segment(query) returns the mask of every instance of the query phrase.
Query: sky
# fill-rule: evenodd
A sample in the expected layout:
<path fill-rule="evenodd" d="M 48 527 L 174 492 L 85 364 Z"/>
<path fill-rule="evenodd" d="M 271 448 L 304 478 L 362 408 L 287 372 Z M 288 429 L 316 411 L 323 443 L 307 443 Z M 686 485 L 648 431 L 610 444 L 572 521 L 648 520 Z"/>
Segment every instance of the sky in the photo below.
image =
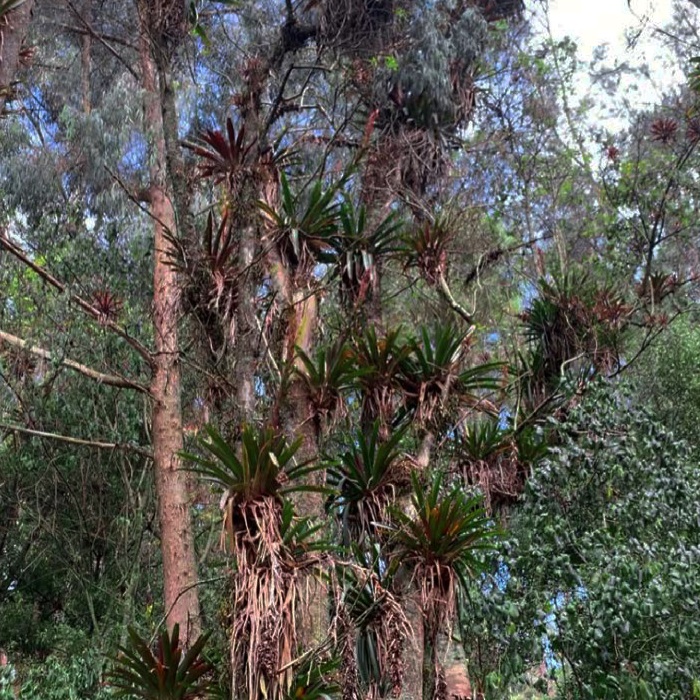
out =
<path fill-rule="evenodd" d="M 672 9 L 672 0 L 630 0 L 629 5 L 627 0 L 550 0 L 550 24 L 555 37 L 571 36 L 578 43 L 582 58 L 591 58 L 594 47 L 603 43 L 610 44 L 611 51 L 622 54 L 626 54 L 625 29 L 632 27 L 639 27 L 642 23 L 648 27 L 644 37 L 649 38 L 651 27 L 662 25 L 671 19 Z"/>
<path fill-rule="evenodd" d="M 650 70 L 647 79 L 640 75 L 621 74 L 617 100 L 626 100 L 633 108 L 649 108 L 659 103 L 662 93 L 671 83 L 685 79 L 676 66 L 676 62 L 655 29 L 666 25 L 672 18 L 674 0 L 582 0 L 531 0 L 525 5 L 534 11 L 533 28 L 545 40 L 550 34 L 554 40 L 570 37 L 578 45 L 578 58 L 587 65 L 595 56 L 595 48 L 607 44 L 604 60 L 597 64 L 597 68 L 610 68 L 623 63 L 632 67 L 645 66 Z M 601 88 L 593 87 L 584 69 L 576 81 L 575 96 L 579 101 L 591 97 L 601 106 L 588 116 L 609 131 L 614 132 L 624 128 L 627 120 L 618 113 L 618 106 L 599 93 Z M 637 38 L 631 47 L 626 36 L 631 30 Z"/>

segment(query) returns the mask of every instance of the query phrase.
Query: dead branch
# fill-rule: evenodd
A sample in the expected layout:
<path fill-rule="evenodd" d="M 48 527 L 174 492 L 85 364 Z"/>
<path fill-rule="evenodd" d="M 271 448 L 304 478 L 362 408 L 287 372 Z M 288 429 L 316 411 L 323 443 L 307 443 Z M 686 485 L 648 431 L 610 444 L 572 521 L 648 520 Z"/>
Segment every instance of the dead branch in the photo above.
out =
<path fill-rule="evenodd" d="M 103 314 L 89 302 L 78 295 L 72 293 L 69 298 L 88 315 L 103 326 L 111 330 L 123 339 L 148 363 L 149 367 L 154 367 L 153 353 L 145 346 L 132 336 L 123 328 L 109 319 L 104 319 Z M 39 275 L 48 284 L 61 292 L 66 292 L 66 285 L 60 281 L 44 268 L 32 261 L 22 249 L 8 238 L 5 232 L 0 232 L 0 246 L 4 248 L 19 260 Z"/>
<path fill-rule="evenodd" d="M 56 360 L 63 366 L 73 370 L 101 384 L 122 388 L 133 389 L 146 394 L 150 394 L 148 387 L 134 381 L 115 375 L 103 373 L 93 369 L 87 366 L 67 358 L 57 358 L 49 351 L 43 348 L 31 345 L 28 341 L 0 330 L 0 341 L 3 341 L 12 346 L 17 347 L 37 356 L 52 362 Z"/>
<path fill-rule="evenodd" d="M 452 293 L 443 274 L 440 274 L 438 280 L 438 285 L 437 289 L 453 310 L 468 324 L 473 324 L 474 313 L 468 311 L 457 302 Z"/>
<path fill-rule="evenodd" d="M 38 437 L 56 440 L 66 443 L 103 449 L 122 450 L 134 452 L 148 458 L 152 459 L 153 455 L 151 451 L 143 447 L 127 443 L 114 443 L 77 438 L 49 432 L 35 430 L 11 424 L 0 423 L 0 430 L 11 431 Z"/>

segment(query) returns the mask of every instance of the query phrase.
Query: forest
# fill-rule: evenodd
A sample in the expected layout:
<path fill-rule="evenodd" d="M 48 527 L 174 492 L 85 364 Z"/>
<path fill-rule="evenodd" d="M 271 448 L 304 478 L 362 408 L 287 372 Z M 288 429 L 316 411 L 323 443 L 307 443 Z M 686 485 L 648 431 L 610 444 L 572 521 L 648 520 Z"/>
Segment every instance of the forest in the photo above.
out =
<path fill-rule="evenodd" d="M 208 700 L 537 700 L 690 700 L 700 697 L 700 329 L 700 0 L 676 0 L 669 23 L 656 26 L 625 1 L 630 27 L 624 56 L 599 47 L 591 57 L 551 30 L 548 0 L 0 0 L 0 700 Z M 640 41 L 656 48 L 659 60 L 628 61 Z"/>

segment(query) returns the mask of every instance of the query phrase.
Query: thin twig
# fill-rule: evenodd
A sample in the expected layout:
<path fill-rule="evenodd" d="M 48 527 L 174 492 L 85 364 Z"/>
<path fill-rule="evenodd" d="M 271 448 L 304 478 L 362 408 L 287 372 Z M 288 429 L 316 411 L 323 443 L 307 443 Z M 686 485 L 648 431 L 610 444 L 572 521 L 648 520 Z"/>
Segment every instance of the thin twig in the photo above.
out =
<path fill-rule="evenodd" d="M 135 79 L 140 84 L 140 79 L 138 74 L 134 69 L 105 39 L 100 33 L 96 32 L 93 28 L 77 9 L 76 9 L 71 0 L 68 0 L 68 5 L 77 18 L 85 27 L 88 33 L 105 47 L 127 70 Z"/>

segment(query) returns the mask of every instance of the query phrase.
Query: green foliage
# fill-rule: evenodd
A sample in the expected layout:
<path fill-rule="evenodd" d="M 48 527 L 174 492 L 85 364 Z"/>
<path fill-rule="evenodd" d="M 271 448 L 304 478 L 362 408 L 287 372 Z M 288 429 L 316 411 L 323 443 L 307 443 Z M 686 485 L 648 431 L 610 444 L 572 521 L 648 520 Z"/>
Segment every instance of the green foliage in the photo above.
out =
<path fill-rule="evenodd" d="M 399 511 L 394 512 L 397 525 L 394 535 L 398 555 L 402 560 L 424 567 L 435 567 L 439 575 L 442 568 L 453 571 L 462 579 L 474 575 L 484 568 L 482 553 L 493 552 L 498 531 L 484 512 L 481 495 L 468 495 L 462 487 L 456 485 L 446 494 L 441 492 L 443 477 L 438 472 L 426 490 L 416 475 L 412 473 L 413 492 L 412 499 L 415 517 Z"/>
<path fill-rule="evenodd" d="M 337 195 L 344 183 L 345 177 L 326 188 L 321 180 L 315 181 L 308 192 L 304 190 L 294 194 L 286 174 L 280 173 L 280 208 L 276 209 L 259 200 L 258 205 L 264 217 L 274 230 L 283 259 L 292 269 L 300 268 L 306 270 L 322 258 L 329 248 L 329 241 L 339 228 L 341 205 Z"/>
<path fill-rule="evenodd" d="M 78 655 L 67 657 L 59 652 L 51 655 L 41 664 L 30 668 L 26 674 L 20 673 L 20 669 L 10 669 L 7 685 L 3 686 L 2 674 L 0 674 L 0 699 L 5 700 L 14 700 L 15 696 L 10 690 L 12 677 L 19 688 L 19 697 L 25 700 L 79 700 L 88 697 L 92 700 L 106 700 L 113 695 L 107 690 L 102 681 L 103 659 L 89 649 L 83 649 Z M 8 693 L 6 698 L 2 692 Z"/>
<path fill-rule="evenodd" d="M 533 39 L 525 26 L 484 20 L 510 15 L 520 3 L 440 1 L 185 2 L 194 41 L 161 85 L 181 113 L 163 115 L 189 134 L 184 202 L 170 182 L 153 182 L 157 125 L 143 123 L 143 91 L 134 87 L 136 2 L 36 3 L 33 25 L 39 52 L 14 111 L 2 124 L 2 226 L 68 286 L 57 295 L 3 252 L 0 267 L 0 328 L 51 350 L 53 362 L 0 347 L 1 421 L 119 445 L 118 449 L 79 447 L 2 430 L 0 444 L 0 647 L 7 648 L 26 697 L 98 697 L 99 659 L 125 621 L 160 615 L 159 537 L 149 459 L 127 447 L 151 442 L 150 403 L 126 391 L 90 384 L 60 364 L 65 357 L 149 385 L 152 369 L 122 339 L 79 315 L 71 291 L 111 309 L 132 339 L 153 346 L 150 193 L 164 183 L 179 213 L 209 212 L 200 230 L 181 220 L 169 240 L 177 246 L 183 296 L 181 363 L 184 419 L 190 427 L 237 412 L 235 381 L 250 355 L 255 406 L 244 419 L 289 431 L 245 427 L 236 445 L 209 428 L 198 455 L 188 455 L 193 470 L 222 489 L 229 556 L 214 553 L 216 506 L 199 488 L 193 495 L 201 558 L 200 580 L 227 581 L 199 589 L 209 624 L 219 619 L 220 655 L 268 684 L 250 683 L 249 693 L 316 698 L 337 694 L 338 669 L 302 649 L 300 601 L 312 577 L 331 566 L 350 618 L 348 654 L 357 662 L 360 684 L 341 688 L 346 697 L 383 695 L 390 641 L 395 659 L 410 632 L 395 624 L 406 589 L 419 587 L 433 655 L 452 615 L 434 615 L 461 588 L 461 636 L 474 686 L 492 699 L 530 682 L 545 652 L 567 698 L 697 695 L 696 477 L 689 454 L 659 424 L 671 426 L 698 447 L 697 332 L 670 333 L 661 351 L 633 363 L 635 395 L 597 396 L 576 407 L 594 374 L 606 374 L 635 358 L 629 337 L 643 345 L 696 275 L 697 208 L 695 144 L 700 140 L 695 101 L 677 92 L 655 113 L 628 115 L 629 131 L 606 135 L 574 95 L 581 69 L 573 42 Z M 319 499 L 287 501 L 290 490 L 324 490 L 306 480 L 318 465 L 296 463 L 303 431 L 303 454 L 332 453 L 326 476 L 333 491 L 324 514 Z M 477 462 L 486 473 L 514 476 L 507 504 L 473 497 Z M 290 317 L 301 296 L 316 310 L 308 343 L 291 358 Z M 451 289 L 475 311 L 469 333 L 449 322 L 458 303 L 445 304 L 448 275 Z M 492 572 L 495 520 L 502 516 L 510 531 L 498 571 Z M 518 359 L 513 386 L 503 386 L 499 362 L 507 346 Z M 176 137 L 167 154 L 166 181 L 179 170 Z M 135 675 L 159 660 L 134 650 Z M 651 405 L 653 418 L 630 413 L 628 401 Z M 408 479 L 427 451 L 429 467 Z M 0 0 L 1 17 L 20 0 Z M 595 150 L 607 148 L 598 171 Z M 92 29 L 81 40 L 75 25 Z"/>
<path fill-rule="evenodd" d="M 302 378 L 308 389 L 309 397 L 314 409 L 314 416 L 319 422 L 324 421 L 327 425 L 334 417 L 344 414 L 349 390 L 353 388 L 359 375 L 354 356 L 346 343 L 338 342 L 318 348 L 314 356 L 310 357 L 300 348 L 296 347 L 296 354 L 302 363 L 302 367 L 295 367 L 295 373 Z"/>
<path fill-rule="evenodd" d="M 628 303 L 620 292 L 612 285 L 593 278 L 586 272 L 576 270 L 549 280 L 541 277 L 537 286 L 537 295 L 521 317 L 524 323 L 524 337 L 527 342 L 527 350 L 520 353 L 516 372 L 519 376 L 519 390 L 524 406 L 533 411 L 559 396 L 568 381 L 583 386 L 597 374 L 613 373 L 620 367 L 624 345 L 635 310 L 634 304 Z"/>
<path fill-rule="evenodd" d="M 361 392 L 362 425 L 371 425 L 378 420 L 382 431 L 386 432 L 386 427 L 393 418 L 395 398 L 394 391 L 400 388 L 400 367 L 410 351 L 410 346 L 402 339 L 401 329 L 388 330 L 383 336 L 371 325 L 359 338 L 355 338 L 353 348 L 355 361 L 359 371 L 357 382 Z"/>
<path fill-rule="evenodd" d="M 146 641 L 132 628 L 128 629 L 129 639 L 128 645 L 120 648 L 120 653 L 114 662 L 114 666 L 108 675 L 110 685 L 117 689 L 117 697 L 137 697 L 143 700 L 193 700 L 207 696 L 211 688 L 211 681 L 204 677 L 213 669 L 201 656 L 209 635 L 202 635 L 185 651 L 179 641 L 179 626 L 175 624 L 171 633 L 165 630 L 160 634 L 156 655 L 151 651 Z"/>
<path fill-rule="evenodd" d="M 357 206 L 347 198 L 341 205 L 338 213 L 340 226 L 336 234 L 329 240 L 330 250 L 322 254 L 319 259 L 331 266 L 331 275 L 339 279 L 341 287 L 341 299 L 347 303 L 356 303 L 368 290 L 376 287 L 378 277 L 377 262 L 387 257 L 396 250 L 396 245 L 403 223 L 397 214 L 393 212 L 378 222 L 369 222 L 366 207 L 362 205 Z"/>
<path fill-rule="evenodd" d="M 451 324 L 435 326 L 431 329 L 421 328 L 419 338 L 409 341 L 409 352 L 401 363 L 400 383 L 403 390 L 403 399 L 409 412 L 421 422 L 430 421 L 437 412 L 449 406 L 449 399 L 454 395 L 462 401 L 476 403 L 479 399 L 479 393 L 485 390 L 496 390 L 500 385 L 499 378 L 494 373 L 503 366 L 499 362 L 487 363 L 465 369 L 464 365 L 469 351 L 468 343 L 469 333 L 461 331 Z"/>
<path fill-rule="evenodd" d="M 469 425 L 460 436 L 459 447 L 462 453 L 470 459 L 476 461 L 482 461 L 508 448 L 508 441 L 509 431 L 501 428 L 499 419 L 487 419 Z"/>
<path fill-rule="evenodd" d="M 241 450 L 239 458 L 232 447 L 213 426 L 206 426 L 208 438 L 198 440 L 200 447 L 213 458 L 207 458 L 191 453 L 183 453 L 183 458 L 195 465 L 187 468 L 191 471 L 227 490 L 236 502 L 248 502 L 266 496 L 279 496 L 300 488 L 309 490 L 310 486 L 286 485 L 316 470 L 318 466 L 295 463 L 294 457 L 301 443 L 301 438 L 290 444 L 271 427 L 257 428 L 245 425 L 241 432 Z"/>
<path fill-rule="evenodd" d="M 700 376 L 697 371 L 697 359 L 700 355 L 700 333 L 694 318 L 689 315 L 678 319 L 665 331 L 648 351 L 629 370 L 627 380 L 640 400 L 676 435 L 686 440 L 696 449 L 700 443 L 698 428 L 700 421 Z"/>
<path fill-rule="evenodd" d="M 345 451 L 335 460 L 329 462 L 327 473 L 328 483 L 338 491 L 333 506 L 342 519 L 343 542 L 347 545 L 363 538 L 363 534 L 374 530 L 381 521 L 385 510 L 407 486 L 408 478 L 405 462 L 401 461 L 400 444 L 405 435 L 405 430 L 397 430 L 387 441 L 382 441 L 379 435 L 379 424 L 375 423 L 370 435 L 361 430 L 355 435 L 349 450 Z"/>
<path fill-rule="evenodd" d="M 455 89 L 455 84 L 469 72 L 483 48 L 486 37 L 486 22 L 480 11 L 470 7 L 454 14 L 449 32 L 444 31 L 438 12 L 421 12 L 412 20 L 408 48 L 396 62 L 398 69 L 392 65 L 379 74 L 389 80 L 393 90 L 403 96 L 400 118 L 410 120 L 411 124 L 425 130 L 452 128 L 461 121 L 459 90 Z"/>
<path fill-rule="evenodd" d="M 560 440 L 529 482 L 526 498 L 513 525 L 512 559 L 508 560 L 508 593 L 525 604 L 517 626 L 535 624 L 535 630 L 546 638 L 553 658 L 562 665 L 561 697 L 598 698 L 687 697 L 700 673 L 699 623 L 700 573 L 697 553 L 700 542 L 700 511 L 695 493 L 700 486 L 692 453 L 651 415 L 629 407 L 630 397 L 600 386 L 557 427 Z"/>
<path fill-rule="evenodd" d="M 304 555 L 310 552 L 325 552 L 331 549 L 329 542 L 318 536 L 324 526 L 320 524 L 313 524 L 313 520 L 308 517 L 295 517 L 293 504 L 289 501 L 285 500 L 282 507 L 280 523 L 280 534 L 281 542 L 294 560 L 301 561 Z"/>
<path fill-rule="evenodd" d="M 331 700 L 339 695 L 341 689 L 335 679 L 339 663 L 336 659 L 320 660 L 312 656 L 307 658 L 296 671 L 289 689 L 285 697 L 286 700 Z"/>

